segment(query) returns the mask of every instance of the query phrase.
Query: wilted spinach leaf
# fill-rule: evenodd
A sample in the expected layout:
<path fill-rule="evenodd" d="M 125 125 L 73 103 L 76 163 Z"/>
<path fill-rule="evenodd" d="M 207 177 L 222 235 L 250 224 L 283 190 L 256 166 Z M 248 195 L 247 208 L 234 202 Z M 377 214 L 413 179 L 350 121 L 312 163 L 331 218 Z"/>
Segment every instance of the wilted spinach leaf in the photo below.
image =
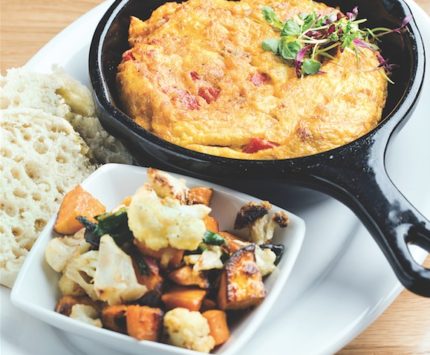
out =
<path fill-rule="evenodd" d="M 93 223 L 83 216 L 78 216 L 77 220 L 83 224 L 86 230 L 85 233 L 85 240 L 95 248 L 98 249 L 101 237 L 106 234 L 110 235 L 115 241 L 117 245 L 121 246 L 127 242 L 131 242 L 133 239 L 133 235 L 128 226 L 128 217 L 126 208 L 122 208 L 114 212 L 108 212 L 95 217 L 97 223 Z"/>

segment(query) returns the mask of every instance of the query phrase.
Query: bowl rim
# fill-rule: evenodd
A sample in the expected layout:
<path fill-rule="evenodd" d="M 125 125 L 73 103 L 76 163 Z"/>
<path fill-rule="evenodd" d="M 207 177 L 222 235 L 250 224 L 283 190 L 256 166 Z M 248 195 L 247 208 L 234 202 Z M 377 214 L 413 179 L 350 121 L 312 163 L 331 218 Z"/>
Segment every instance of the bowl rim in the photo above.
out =
<path fill-rule="evenodd" d="M 268 166 L 275 164 L 297 165 L 309 159 L 314 160 L 323 159 L 329 156 L 341 154 L 345 151 L 363 144 L 378 133 L 383 133 L 388 141 L 392 133 L 408 115 L 413 108 L 417 100 L 424 81 L 425 69 L 425 53 L 423 41 L 414 16 L 408 4 L 403 0 L 390 0 L 399 5 L 406 16 L 410 17 L 410 21 L 407 26 L 409 35 L 413 45 L 414 56 L 411 71 L 411 79 L 400 99 L 386 116 L 382 118 L 376 127 L 362 136 L 344 145 L 329 150 L 306 156 L 283 159 L 245 159 L 231 158 L 203 153 L 180 146 L 163 139 L 148 131 L 139 125 L 113 103 L 111 92 L 103 71 L 102 56 L 104 41 L 113 21 L 116 17 L 128 3 L 139 0 L 115 0 L 98 23 L 91 42 L 89 58 L 89 72 L 95 100 L 105 112 L 123 126 L 126 130 L 144 140 L 151 145 L 181 156 L 195 160 L 209 163 L 234 165 L 238 164 L 251 167 Z"/>
<path fill-rule="evenodd" d="M 51 218 L 26 258 L 22 266 L 10 295 L 10 299 L 13 305 L 27 313 L 64 331 L 87 337 L 97 332 L 97 337 L 107 337 L 111 339 L 115 339 L 129 343 L 133 342 L 142 346 L 142 350 L 161 350 L 167 353 L 180 354 L 197 354 L 198 352 L 159 342 L 143 341 L 137 341 L 132 337 L 106 329 L 97 327 L 72 319 L 40 305 L 28 302 L 24 292 L 25 285 L 28 281 L 27 275 L 34 264 L 40 262 L 45 265 L 44 251 L 48 242 L 56 234 L 53 230 L 57 212 Z M 250 322 L 244 326 L 242 334 L 236 338 L 229 338 L 233 341 L 225 351 L 220 347 L 214 354 L 232 354 L 238 351 L 253 334 L 262 323 L 269 312 L 276 303 L 276 301 L 291 275 L 304 241 L 306 226 L 304 220 L 290 211 L 286 211 L 290 220 L 294 225 L 296 231 L 294 235 L 290 235 L 287 228 L 283 233 L 282 239 L 292 239 L 292 245 L 290 253 L 282 266 L 277 269 L 278 277 L 265 299 L 260 305 L 250 312 L 254 315 Z M 107 164 L 102 166 L 94 172 L 81 183 L 84 188 L 90 183 L 97 182 L 113 171 L 118 171 L 122 170 L 126 173 L 146 175 L 147 168 L 120 164 Z M 213 188 L 235 200 L 239 199 L 249 201 L 262 201 L 255 197 L 209 182 L 179 174 L 170 173 L 175 176 L 185 178 L 193 187 L 197 183 L 202 183 Z M 274 210 L 285 210 L 272 204 Z M 96 343 L 101 339 L 95 338 Z"/>

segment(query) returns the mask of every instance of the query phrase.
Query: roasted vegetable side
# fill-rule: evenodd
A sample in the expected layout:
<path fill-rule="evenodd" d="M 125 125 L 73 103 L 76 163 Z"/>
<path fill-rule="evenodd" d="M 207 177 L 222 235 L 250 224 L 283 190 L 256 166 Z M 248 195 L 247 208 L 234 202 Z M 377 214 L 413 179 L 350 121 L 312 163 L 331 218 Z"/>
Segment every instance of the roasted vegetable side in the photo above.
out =
<path fill-rule="evenodd" d="M 286 227 L 288 219 L 285 214 L 271 212 L 271 205 L 267 202 L 259 204 L 249 203 L 239 209 L 232 231 L 220 231 L 218 220 L 211 215 L 210 204 L 215 191 L 203 186 L 188 188 L 185 181 L 151 168 L 148 172 L 148 182 L 132 196 L 126 196 L 116 209 L 106 212 L 104 205 L 79 186 L 66 195 L 58 213 L 56 231 L 65 235 L 51 239 L 45 251 L 45 259 L 52 269 L 60 273 L 59 288 L 62 295 L 55 308 L 57 312 L 80 321 L 133 337 L 139 340 L 163 342 L 199 351 L 208 352 L 228 341 L 230 334 L 229 324 L 239 316 L 236 310 L 250 311 L 264 300 L 266 293 L 263 279 L 275 269 L 283 254 L 284 246 L 272 242 L 275 227 Z M 233 232 L 234 227 L 242 229 L 241 233 Z M 241 237 L 246 230 L 246 238 Z"/>

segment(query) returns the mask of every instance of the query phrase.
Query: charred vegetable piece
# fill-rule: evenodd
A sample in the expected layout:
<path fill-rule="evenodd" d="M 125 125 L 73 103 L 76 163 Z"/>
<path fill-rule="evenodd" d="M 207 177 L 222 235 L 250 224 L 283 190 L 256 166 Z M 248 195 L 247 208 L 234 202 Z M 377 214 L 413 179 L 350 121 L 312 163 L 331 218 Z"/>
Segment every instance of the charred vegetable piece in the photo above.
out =
<path fill-rule="evenodd" d="M 105 307 L 102 311 L 102 322 L 104 327 L 120 333 L 127 333 L 126 321 L 127 305 L 114 305 Z"/>
<path fill-rule="evenodd" d="M 188 193 L 188 204 L 203 204 L 207 206 L 209 206 L 213 193 L 213 189 L 205 187 L 194 187 L 196 188 L 191 188 Z"/>
<path fill-rule="evenodd" d="M 171 309 L 179 307 L 185 308 L 191 311 L 199 311 L 201 307 L 204 298 L 207 292 L 204 290 L 196 288 L 177 288 L 163 294 L 162 296 L 162 300 L 165 305 L 167 309 Z"/>
<path fill-rule="evenodd" d="M 86 241 L 96 249 L 99 247 L 100 239 L 103 235 L 108 234 L 115 240 L 116 244 L 120 246 L 133 240 L 133 235 L 128 226 L 128 217 L 126 208 L 122 208 L 114 212 L 110 212 L 99 215 L 95 217 L 97 223 L 93 223 L 83 216 L 76 217 L 86 228 L 85 237 Z"/>
<path fill-rule="evenodd" d="M 288 226 L 289 220 L 288 215 L 283 211 L 279 211 L 275 213 L 272 220 L 280 226 L 278 227 L 285 228 Z"/>
<path fill-rule="evenodd" d="M 134 238 L 133 244 L 134 243 L 138 249 L 143 255 L 148 256 L 160 261 L 161 268 L 166 269 L 167 267 L 176 268 L 180 266 L 184 255 L 184 250 L 181 250 L 169 247 L 160 249 L 161 250 L 156 251 L 149 248 L 143 243 Z"/>
<path fill-rule="evenodd" d="M 158 308 L 153 308 L 146 306 L 131 305 L 127 307 L 126 323 L 127 325 L 127 334 L 139 340 L 158 341 L 162 327 L 163 311 Z"/>
<path fill-rule="evenodd" d="M 224 239 L 220 234 L 209 231 L 206 231 L 203 238 L 203 243 L 210 245 L 217 245 L 219 246 L 225 244 L 225 240 Z"/>
<path fill-rule="evenodd" d="M 162 268 L 166 269 L 167 267 L 176 268 L 180 266 L 182 262 L 184 253 L 184 250 L 177 249 L 169 247 L 168 248 L 164 248 L 160 259 L 160 264 Z"/>
<path fill-rule="evenodd" d="M 264 244 L 260 245 L 260 248 L 265 249 L 270 249 L 274 254 L 275 252 L 276 258 L 274 264 L 277 265 L 278 265 L 283 255 L 285 250 L 285 246 L 281 244 L 274 244 L 268 243 L 270 244 Z"/>
<path fill-rule="evenodd" d="M 156 193 L 156 194 L 162 198 L 169 197 L 177 200 L 183 203 L 187 203 L 187 197 L 189 190 L 186 186 L 186 183 L 184 179 L 175 177 L 169 173 L 156 169 L 152 168 L 148 168 L 147 172 L 149 184 Z"/>
<path fill-rule="evenodd" d="M 228 232 L 219 232 L 219 234 L 225 241 L 225 245 L 224 249 L 228 252 L 227 253 L 231 255 L 240 249 L 249 245 L 250 245 L 250 243 L 245 241 L 234 235 Z"/>
<path fill-rule="evenodd" d="M 136 274 L 138 277 L 138 274 L 142 276 L 144 275 L 149 276 L 151 273 L 146 257 L 140 254 L 135 253 L 137 254 L 132 255 L 133 263 L 134 268 L 135 268 Z"/>
<path fill-rule="evenodd" d="M 201 309 L 202 313 L 204 311 L 212 310 L 217 308 L 217 305 L 215 301 L 211 299 L 207 298 L 205 298 L 202 303 Z"/>
<path fill-rule="evenodd" d="M 209 325 L 210 331 L 210 335 L 214 338 L 216 346 L 224 343 L 228 340 L 230 336 L 230 332 L 227 323 L 227 317 L 225 312 L 220 310 L 209 310 L 201 314 L 207 319 Z"/>
<path fill-rule="evenodd" d="M 225 269 L 222 274 L 218 294 L 218 304 L 220 308 L 224 310 L 231 309 L 243 309 L 257 305 L 262 302 L 266 295 L 261 273 L 258 268 L 255 259 L 255 245 L 252 244 L 235 252 L 225 264 Z"/>
<path fill-rule="evenodd" d="M 275 230 L 277 226 L 284 228 L 288 225 L 288 217 L 286 213 L 282 211 L 279 211 L 275 213 L 270 213 L 271 207 L 271 203 L 263 201 L 259 204 L 252 202 L 246 204 L 242 207 L 237 215 L 235 222 L 235 229 L 248 228 L 248 239 L 258 245 L 268 243 L 272 240 Z"/>
<path fill-rule="evenodd" d="M 151 307 L 160 307 L 161 305 L 161 291 L 157 290 L 153 290 L 145 293 L 141 298 L 136 301 L 136 303 L 143 306 L 144 305 Z"/>
<path fill-rule="evenodd" d="M 171 272 L 170 272 L 168 277 L 173 281 L 179 285 L 186 286 L 192 286 L 194 285 L 199 287 L 205 289 L 209 287 L 209 283 L 207 279 L 202 272 L 197 272 L 190 266 L 184 266 Z"/>
<path fill-rule="evenodd" d="M 204 222 L 207 230 L 212 232 L 215 233 L 219 232 L 219 226 L 217 221 L 214 217 L 207 215 L 208 216 L 204 217 Z"/>
<path fill-rule="evenodd" d="M 70 235 L 75 233 L 84 227 L 81 222 L 77 220 L 77 216 L 83 216 L 90 221 L 95 221 L 93 217 L 105 212 L 106 210 L 105 206 L 79 185 L 65 195 L 60 207 L 54 228 L 57 233 Z"/>
<path fill-rule="evenodd" d="M 136 255 L 136 257 L 133 257 L 133 264 L 136 274 L 137 279 L 139 283 L 146 286 L 149 291 L 155 290 L 160 292 L 162 287 L 163 282 L 163 278 L 160 274 L 159 269 L 157 262 L 153 258 L 145 256 L 140 255 Z"/>
<path fill-rule="evenodd" d="M 75 296 L 65 295 L 67 296 L 62 296 L 57 303 L 56 308 L 55 306 L 55 311 L 64 315 L 69 316 L 71 312 L 73 306 L 79 304 L 88 305 L 93 307 L 97 309 L 97 307 L 96 303 L 86 296 Z"/>
<path fill-rule="evenodd" d="M 271 208 L 271 204 L 267 201 L 263 201 L 263 202 L 259 204 L 254 202 L 250 202 L 242 206 L 236 217 L 234 228 L 237 229 L 241 229 L 248 226 L 258 219 L 268 214 Z"/>

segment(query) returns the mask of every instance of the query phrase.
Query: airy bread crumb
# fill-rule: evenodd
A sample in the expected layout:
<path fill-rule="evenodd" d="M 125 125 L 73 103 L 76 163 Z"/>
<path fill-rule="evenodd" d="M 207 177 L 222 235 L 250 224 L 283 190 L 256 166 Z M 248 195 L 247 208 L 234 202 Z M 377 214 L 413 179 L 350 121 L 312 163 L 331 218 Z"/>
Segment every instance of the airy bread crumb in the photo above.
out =
<path fill-rule="evenodd" d="M 87 157 L 88 147 L 65 119 L 44 112 L 39 109 L 8 109 L 0 111 L 0 207 L 0 283 L 7 286 L 11 287 L 27 252 L 32 246 L 37 237 L 58 207 L 64 193 L 72 187 L 79 183 L 95 170 Z"/>
<path fill-rule="evenodd" d="M 24 68 L 9 69 L 6 76 L 0 78 L 0 109 L 19 108 L 28 108 L 39 109 L 43 111 L 66 119 L 81 136 L 90 148 L 89 154 L 98 164 L 113 163 L 131 164 L 134 160 L 122 144 L 104 130 L 95 114 L 94 104 L 89 89 L 57 67 L 54 67 L 51 74 L 36 73 L 28 71 Z"/>

